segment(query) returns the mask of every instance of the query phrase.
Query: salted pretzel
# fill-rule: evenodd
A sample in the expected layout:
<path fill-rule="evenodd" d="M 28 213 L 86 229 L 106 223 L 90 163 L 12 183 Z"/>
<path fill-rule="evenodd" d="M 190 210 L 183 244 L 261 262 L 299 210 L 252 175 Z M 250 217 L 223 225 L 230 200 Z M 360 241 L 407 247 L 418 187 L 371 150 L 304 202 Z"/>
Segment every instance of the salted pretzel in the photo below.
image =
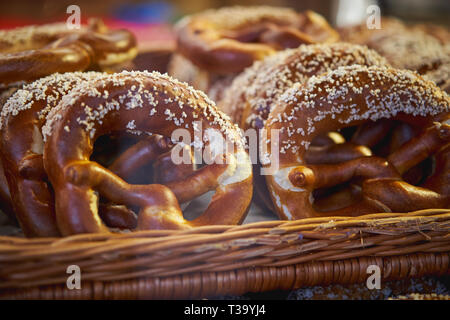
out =
<path fill-rule="evenodd" d="M 109 30 L 98 20 L 92 20 L 89 25 L 83 26 L 79 29 L 68 29 L 65 23 L 60 23 L 37 26 L 28 26 L 10 30 L 0 31 L 0 84 L 5 85 L 21 81 L 28 82 L 57 72 L 61 73 L 65 72 L 89 70 L 104 70 L 115 65 L 133 59 L 137 53 L 136 41 L 133 35 L 127 30 Z"/>
<path fill-rule="evenodd" d="M 442 192 L 445 186 L 426 188 L 409 184 L 402 180 L 401 174 L 426 158 L 438 152 L 450 142 L 450 98 L 431 82 L 410 71 L 375 66 L 369 67 L 355 65 L 347 67 L 341 67 L 326 74 L 312 78 L 303 86 L 297 85 L 285 93 L 277 102 L 277 106 L 273 108 L 266 123 L 266 127 L 269 131 L 279 129 L 279 169 L 272 175 L 267 175 L 266 179 L 274 205 L 279 216 L 284 219 L 295 219 L 309 217 L 343 215 L 357 215 L 373 212 L 406 212 L 427 208 L 447 208 L 449 204 L 449 194 Z M 308 165 L 305 160 L 305 154 L 315 136 L 328 131 L 353 126 L 383 119 L 389 119 L 403 121 L 422 128 L 422 132 L 386 158 L 374 157 L 364 157 L 330 165 Z M 314 204 L 313 191 L 318 188 L 332 186 L 349 180 L 356 177 L 362 178 L 361 189 L 362 197 L 349 206 L 328 212 L 321 212 L 315 209 Z M 265 142 L 269 151 L 272 142 L 267 139 Z M 438 169 L 436 173 L 442 176 Z"/>
<path fill-rule="evenodd" d="M 46 180 L 46 173 L 43 167 L 42 158 L 43 143 L 40 131 L 47 115 L 69 91 L 79 84 L 92 78 L 101 76 L 101 73 L 94 72 L 80 73 L 82 72 L 57 74 L 43 78 L 25 86 L 10 97 L 1 114 L 0 121 L 1 132 L 4 137 L 2 144 L 2 159 L 6 166 L 9 185 L 13 193 L 14 207 L 23 231 L 28 236 L 50 236 L 58 234 L 53 207 L 53 197 L 51 189 Z M 143 139 L 121 154 L 111 166 L 112 170 L 116 170 L 126 178 L 154 160 L 159 162 L 155 165 L 155 171 L 159 173 L 155 180 L 165 183 L 184 178 L 193 172 L 193 166 L 183 164 L 175 167 L 172 163 L 167 161 L 168 144 L 160 137 L 154 136 Z M 136 225 L 136 218 L 134 214 L 124 207 L 117 206 L 113 204 L 102 204 L 100 214 L 109 226 L 120 228 L 129 228 Z M 148 182 L 153 180 L 147 171 L 138 173 L 144 176 Z M 151 160 L 148 156 L 149 150 L 153 150 Z"/>
<path fill-rule="evenodd" d="M 251 65 L 255 61 L 260 60 L 280 50 L 297 47 L 301 44 L 306 44 L 324 42 L 336 42 L 339 38 L 337 32 L 330 27 L 323 17 L 311 11 L 298 13 L 291 9 L 265 6 L 253 6 L 247 7 L 236 6 L 209 10 L 186 17 L 176 24 L 175 30 L 177 38 L 177 50 L 170 62 L 168 70 L 170 75 L 182 81 L 188 82 L 196 88 L 205 92 L 216 101 L 220 100 L 222 92 L 235 76 Z"/>
<path fill-rule="evenodd" d="M 338 35 L 321 16 L 310 11 L 299 13 L 287 8 L 278 8 L 262 6 L 258 7 L 244 7 L 236 6 L 207 11 L 186 17 L 179 22 L 176 27 L 178 51 L 196 65 L 209 71 L 221 74 L 227 74 L 239 72 L 245 68 L 251 66 L 253 62 L 272 54 L 277 50 L 296 47 L 302 44 L 320 42 L 332 42 L 338 40 Z"/>
<path fill-rule="evenodd" d="M 263 128 L 266 120 L 278 97 L 295 84 L 304 83 L 312 76 L 324 73 L 342 66 L 357 64 L 370 66 L 375 65 L 380 66 L 387 65 L 387 61 L 374 51 L 364 46 L 342 43 L 333 43 L 329 44 L 323 44 L 303 45 L 297 48 L 283 51 L 256 63 L 238 76 L 226 92 L 220 104 L 222 110 L 230 115 L 235 122 L 244 130 L 252 128 L 258 130 Z M 371 151 L 362 144 L 346 143 L 342 136 L 337 132 L 327 133 L 317 138 L 313 143 L 314 147 L 310 148 L 306 157 L 307 162 L 316 164 L 340 162 L 358 157 L 371 155 Z M 266 206 L 271 207 L 270 198 L 265 185 L 265 179 L 254 172 L 255 188 L 258 198 L 262 199 Z M 254 170 L 259 171 L 259 166 L 255 166 Z"/>
<path fill-rule="evenodd" d="M 433 81 L 444 90 L 450 90 L 450 54 L 448 32 L 445 28 L 437 26 L 417 25 L 408 26 L 401 21 L 397 19 L 385 17 L 381 21 L 381 29 L 368 29 L 365 22 L 360 25 L 345 27 L 338 30 L 342 40 L 354 43 L 363 44 L 376 51 L 386 58 L 393 67 L 412 70 L 416 71 Z"/>
<path fill-rule="evenodd" d="M 76 73 L 56 74 L 33 82 L 16 91 L 6 102 L 1 112 L 0 125 L 2 138 L 1 149 L 1 157 L 12 200 L 14 211 L 25 235 L 30 237 L 39 236 L 58 236 L 59 232 L 56 225 L 51 187 L 47 183 L 42 161 L 43 143 L 40 131 L 42 126 L 49 111 L 56 106 L 60 99 L 76 85 L 87 80 L 98 73 L 92 72 L 87 73 Z"/>
<path fill-rule="evenodd" d="M 62 235 L 93 232 L 109 232 L 99 217 L 96 204 L 98 199 L 97 193 L 114 203 L 140 208 L 137 229 L 162 228 L 185 228 L 206 224 L 236 224 L 242 222 L 249 207 L 252 194 L 252 179 L 251 164 L 238 129 L 215 106 L 204 94 L 167 76 L 154 72 L 123 72 L 93 79 L 80 85 L 63 98 L 56 108 L 52 109 L 42 130 L 44 137 L 44 166 L 55 192 L 55 203 L 58 227 Z M 158 134 L 169 138 L 177 127 L 186 129 L 195 145 L 205 151 L 210 150 L 209 157 L 215 162 L 196 171 L 184 180 L 172 183 L 165 186 L 157 184 L 137 185 L 129 184 L 109 170 L 89 159 L 94 141 L 100 136 L 114 132 L 126 131 L 130 127 L 136 132 Z M 179 204 L 212 190 L 217 190 L 205 212 L 199 217 L 191 221 L 184 220 Z M 217 150 L 213 132 L 217 133 L 234 147 L 224 151 Z M 203 141 L 195 140 L 195 132 L 202 130 Z"/>

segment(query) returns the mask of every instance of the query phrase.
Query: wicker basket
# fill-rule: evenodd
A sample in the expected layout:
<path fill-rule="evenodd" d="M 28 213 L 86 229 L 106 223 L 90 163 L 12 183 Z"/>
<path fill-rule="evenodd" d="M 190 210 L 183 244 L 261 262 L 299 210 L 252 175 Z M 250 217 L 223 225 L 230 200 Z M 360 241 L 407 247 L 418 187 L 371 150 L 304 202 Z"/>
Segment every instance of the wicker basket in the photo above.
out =
<path fill-rule="evenodd" d="M 367 268 L 370 264 L 380 266 L 383 281 L 448 274 L 450 263 L 450 209 L 431 209 L 404 214 L 388 213 L 351 217 L 318 218 L 293 221 L 272 221 L 256 222 L 238 226 L 217 226 L 201 227 L 186 231 L 144 231 L 121 234 L 97 234 L 79 235 L 63 238 L 33 239 L 5 236 L 0 236 L 0 299 L 166 299 L 201 298 L 269 291 L 279 289 L 284 290 L 317 285 L 364 283 L 368 277 Z M 65 284 L 69 275 L 65 272 L 70 265 L 78 265 L 81 270 L 81 290 L 69 290 Z M 156 59 L 146 59 L 155 65 L 145 67 L 164 72 L 170 56 L 169 52 L 155 53 Z"/>
<path fill-rule="evenodd" d="M 314 285 L 362 283 L 368 278 L 367 267 L 371 265 L 379 265 L 383 281 L 449 273 L 450 257 L 450 209 L 436 209 L 419 211 L 406 214 L 388 213 L 367 215 L 359 217 L 336 217 L 307 219 L 295 221 L 265 221 L 236 226 L 215 226 L 201 227 L 185 231 L 143 231 L 120 234 L 86 234 L 63 238 L 29 239 L 14 237 L 0 237 L 0 298 L 57 299 L 159 299 L 199 298 L 281 289 L 285 290 Z M 81 270 L 81 290 L 69 290 L 65 284 L 69 275 L 65 272 L 69 265 L 78 265 Z"/>

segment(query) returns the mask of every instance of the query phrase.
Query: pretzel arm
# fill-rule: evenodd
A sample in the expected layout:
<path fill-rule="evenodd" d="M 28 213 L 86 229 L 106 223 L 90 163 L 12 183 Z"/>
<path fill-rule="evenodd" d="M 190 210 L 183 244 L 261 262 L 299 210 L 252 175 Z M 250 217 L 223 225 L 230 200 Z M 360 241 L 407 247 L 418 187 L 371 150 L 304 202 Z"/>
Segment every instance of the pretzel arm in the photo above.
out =
<path fill-rule="evenodd" d="M 417 137 L 413 138 L 402 146 L 388 157 L 388 161 L 396 167 L 400 174 L 402 174 L 424 160 L 431 155 L 435 153 L 447 143 L 450 142 L 450 125 L 444 124 L 440 124 L 428 128 Z"/>
<path fill-rule="evenodd" d="M 435 157 L 436 161 L 435 168 L 435 172 L 427 179 L 423 185 L 423 187 L 430 189 L 450 197 L 450 144 L 447 144 Z"/>
<path fill-rule="evenodd" d="M 333 186 L 342 183 L 346 182 L 355 177 L 360 177 L 366 179 L 383 177 L 386 178 L 400 179 L 399 175 L 393 166 L 388 163 L 385 159 L 376 157 L 364 157 L 337 164 L 323 165 L 319 165 L 299 166 L 292 169 L 289 174 L 289 179 L 294 186 L 301 188 L 306 187 L 309 189 L 314 189 Z"/>
<path fill-rule="evenodd" d="M 312 145 L 316 147 L 323 147 L 332 145 L 337 144 L 341 144 L 345 143 L 345 139 L 340 133 L 333 131 L 329 132 L 325 133 L 327 134 L 321 134 L 314 138 L 312 142 Z"/>
<path fill-rule="evenodd" d="M 224 173 L 228 166 L 223 164 L 211 164 L 213 165 L 206 166 L 196 171 L 185 179 L 184 180 L 172 182 L 165 184 L 175 195 L 178 200 L 180 204 L 191 200 L 209 191 L 215 190 L 219 184 L 218 178 L 219 180 L 220 175 Z"/>
<path fill-rule="evenodd" d="M 351 143 L 344 143 L 342 144 L 336 144 L 328 146 L 322 147 L 317 147 L 313 146 L 309 148 L 305 155 L 305 159 L 308 164 L 330 164 L 343 162 L 357 158 L 368 156 L 371 156 L 372 154 L 370 149 L 364 146 L 360 145 L 355 145 Z"/>
<path fill-rule="evenodd" d="M 351 142 L 358 145 L 364 145 L 370 148 L 373 147 L 383 139 L 388 134 L 390 130 L 393 126 L 393 122 L 389 120 L 383 120 L 385 119 L 375 122 L 369 122 L 359 126 L 357 130 L 351 139 Z"/>
<path fill-rule="evenodd" d="M 406 210 L 411 211 L 434 207 L 442 207 L 448 204 L 448 197 L 442 195 L 434 191 L 419 187 L 414 186 L 400 180 L 401 178 L 393 167 L 383 159 L 374 157 L 372 158 L 362 158 L 335 165 L 322 165 L 310 166 L 307 168 L 313 172 L 313 179 L 309 173 L 309 181 L 304 167 L 298 167 L 292 170 L 289 177 L 294 186 L 300 187 L 305 186 L 305 182 L 309 182 L 309 187 L 326 187 L 347 181 L 354 177 L 361 177 L 365 179 L 362 186 L 363 204 L 359 205 L 362 208 L 371 203 L 384 206 L 391 211 L 402 211 Z M 348 213 L 356 208 L 353 204 L 348 207 L 333 211 L 326 212 L 328 214 L 341 214 Z"/>
<path fill-rule="evenodd" d="M 121 154 L 109 167 L 110 170 L 125 180 L 128 178 L 140 168 L 146 164 L 155 160 L 160 155 L 169 148 L 166 140 L 159 136 L 151 136 L 140 141 Z"/>
<path fill-rule="evenodd" d="M 183 163 L 175 164 L 172 158 L 174 149 L 165 153 L 160 155 L 153 164 L 153 182 L 156 183 L 165 185 L 170 182 L 179 181 L 183 180 L 190 175 L 195 172 L 196 167 L 192 152 L 189 146 L 185 146 L 183 147 L 189 156 L 189 159 L 183 159 Z"/>
<path fill-rule="evenodd" d="M 137 222 L 137 218 L 133 211 L 130 210 L 125 207 L 112 204 L 99 204 L 99 213 L 101 218 L 105 220 L 105 222 L 109 227 L 130 229 L 135 228 Z M 31 154 L 20 161 L 19 172 L 23 179 L 30 180 L 29 182 L 24 182 L 31 186 L 33 184 L 41 186 L 46 185 L 46 183 L 42 181 L 47 179 L 47 175 L 43 166 L 43 159 L 41 154 Z M 49 196 L 50 195 L 44 192 L 38 192 L 38 189 L 48 190 L 42 186 L 41 188 L 34 189 L 36 193 L 35 197 L 42 200 L 44 204 Z M 35 218 L 32 219 L 37 224 L 39 224 L 41 229 L 43 229 L 41 221 L 35 213 Z M 48 225 L 52 225 L 50 222 Z"/>
<path fill-rule="evenodd" d="M 390 139 L 389 148 L 389 152 L 390 154 L 394 152 L 404 144 L 414 137 L 416 134 L 413 129 L 409 124 L 402 122 L 395 126 L 395 127 L 392 132 L 392 135 Z"/>
<path fill-rule="evenodd" d="M 412 185 L 403 181 L 387 181 L 384 179 L 373 179 L 364 181 L 363 186 L 363 192 L 366 197 L 370 198 L 382 203 L 388 207 L 394 212 L 407 212 L 430 208 L 444 208 L 449 206 L 449 197 L 428 189 Z"/>
<path fill-rule="evenodd" d="M 65 178 L 73 184 L 81 187 L 86 186 L 93 187 L 103 194 L 108 199 L 118 204 L 143 206 L 157 203 L 156 198 L 156 192 L 154 196 L 151 191 L 156 191 L 156 186 L 162 186 L 160 185 L 131 185 L 127 183 L 122 179 L 97 163 L 88 161 L 79 161 L 68 166 L 65 171 Z"/>
<path fill-rule="evenodd" d="M 90 53 L 82 46 L 76 43 L 74 43 L 64 47 L 50 48 L 44 48 L 37 50 L 32 50 L 10 54 L 0 57 L 0 81 L 7 83 L 15 82 L 24 80 L 27 81 L 33 80 L 55 72 L 66 72 L 83 70 L 87 68 L 91 63 Z M 64 63 L 60 62 L 67 61 Z"/>

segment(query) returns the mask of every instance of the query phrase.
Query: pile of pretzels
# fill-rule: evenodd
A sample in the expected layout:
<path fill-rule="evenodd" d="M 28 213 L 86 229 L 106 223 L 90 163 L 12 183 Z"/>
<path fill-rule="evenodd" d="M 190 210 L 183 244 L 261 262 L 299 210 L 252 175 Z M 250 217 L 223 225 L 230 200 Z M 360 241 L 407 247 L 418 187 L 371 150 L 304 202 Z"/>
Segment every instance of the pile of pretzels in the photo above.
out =
<path fill-rule="evenodd" d="M 243 223 L 252 203 L 273 212 L 281 219 L 345 216 L 387 212 L 405 212 L 433 208 L 450 208 L 450 99 L 446 91 L 449 52 L 444 30 L 425 26 L 407 27 L 395 19 L 382 20 L 391 28 L 402 24 L 402 32 L 423 32 L 417 41 L 433 38 L 436 52 L 431 61 L 409 59 L 418 64 L 401 64 L 388 48 L 410 44 L 413 40 L 395 42 L 393 34 L 367 32 L 360 26 L 336 31 L 316 12 L 264 7 L 234 7 L 211 10 L 186 17 L 175 26 L 177 48 L 168 67 L 170 75 L 147 71 L 111 72 L 111 65 L 129 60 L 135 53 L 135 39 L 126 31 L 113 31 L 96 22 L 76 32 L 53 28 L 24 28 L 0 41 L 0 81 L 3 85 L 1 94 L 0 135 L 1 164 L 0 179 L 2 210 L 16 219 L 27 237 L 64 236 L 81 233 L 114 232 L 155 229 L 187 229 L 205 225 Z M 205 210 L 196 219 L 187 219 L 182 212 L 187 204 L 212 190 L 214 194 Z M 188 134 L 188 143 L 173 133 L 181 129 Z M 178 164 L 173 157 L 181 154 L 186 161 Z M 256 160 L 249 152 L 257 148 Z M 203 157 L 200 162 L 195 160 L 199 151 Z M 255 132 L 253 141 L 247 132 Z"/>

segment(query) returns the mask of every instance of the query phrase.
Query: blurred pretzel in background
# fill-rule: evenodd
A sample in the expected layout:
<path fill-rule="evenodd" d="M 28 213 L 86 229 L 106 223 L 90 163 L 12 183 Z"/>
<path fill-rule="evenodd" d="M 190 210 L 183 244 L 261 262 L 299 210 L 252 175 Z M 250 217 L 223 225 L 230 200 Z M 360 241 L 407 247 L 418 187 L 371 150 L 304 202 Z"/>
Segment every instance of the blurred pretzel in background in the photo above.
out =
<path fill-rule="evenodd" d="M 198 89 L 207 92 L 213 100 L 219 100 L 222 92 L 231 82 L 232 78 L 257 61 L 273 54 L 277 51 L 297 47 L 302 44 L 337 42 L 340 36 L 332 29 L 323 17 L 311 11 L 298 13 L 291 9 L 265 6 L 245 7 L 236 6 L 217 9 L 212 9 L 186 17 L 177 23 L 175 30 L 177 38 L 177 52 L 169 66 L 169 73 L 176 78 L 194 85 Z"/>
<path fill-rule="evenodd" d="M 353 43 L 363 44 L 376 51 L 387 59 L 392 66 L 397 68 L 413 70 L 433 81 L 444 90 L 449 92 L 450 88 L 450 32 L 445 28 L 437 25 L 429 24 L 417 24 L 407 25 L 398 19 L 390 17 L 383 17 L 381 20 L 381 29 L 368 29 L 365 23 L 359 25 L 355 25 L 344 27 L 338 29 L 342 40 Z"/>
<path fill-rule="evenodd" d="M 126 61 L 132 60 L 137 54 L 136 40 L 132 33 L 126 30 L 109 30 L 99 19 L 91 19 L 88 25 L 84 25 L 79 29 L 69 29 L 65 23 L 58 23 L 35 26 L 29 26 L 0 31 L 0 85 L 9 86 L 16 83 L 32 81 L 51 74 L 86 70 L 105 71 Z"/>

